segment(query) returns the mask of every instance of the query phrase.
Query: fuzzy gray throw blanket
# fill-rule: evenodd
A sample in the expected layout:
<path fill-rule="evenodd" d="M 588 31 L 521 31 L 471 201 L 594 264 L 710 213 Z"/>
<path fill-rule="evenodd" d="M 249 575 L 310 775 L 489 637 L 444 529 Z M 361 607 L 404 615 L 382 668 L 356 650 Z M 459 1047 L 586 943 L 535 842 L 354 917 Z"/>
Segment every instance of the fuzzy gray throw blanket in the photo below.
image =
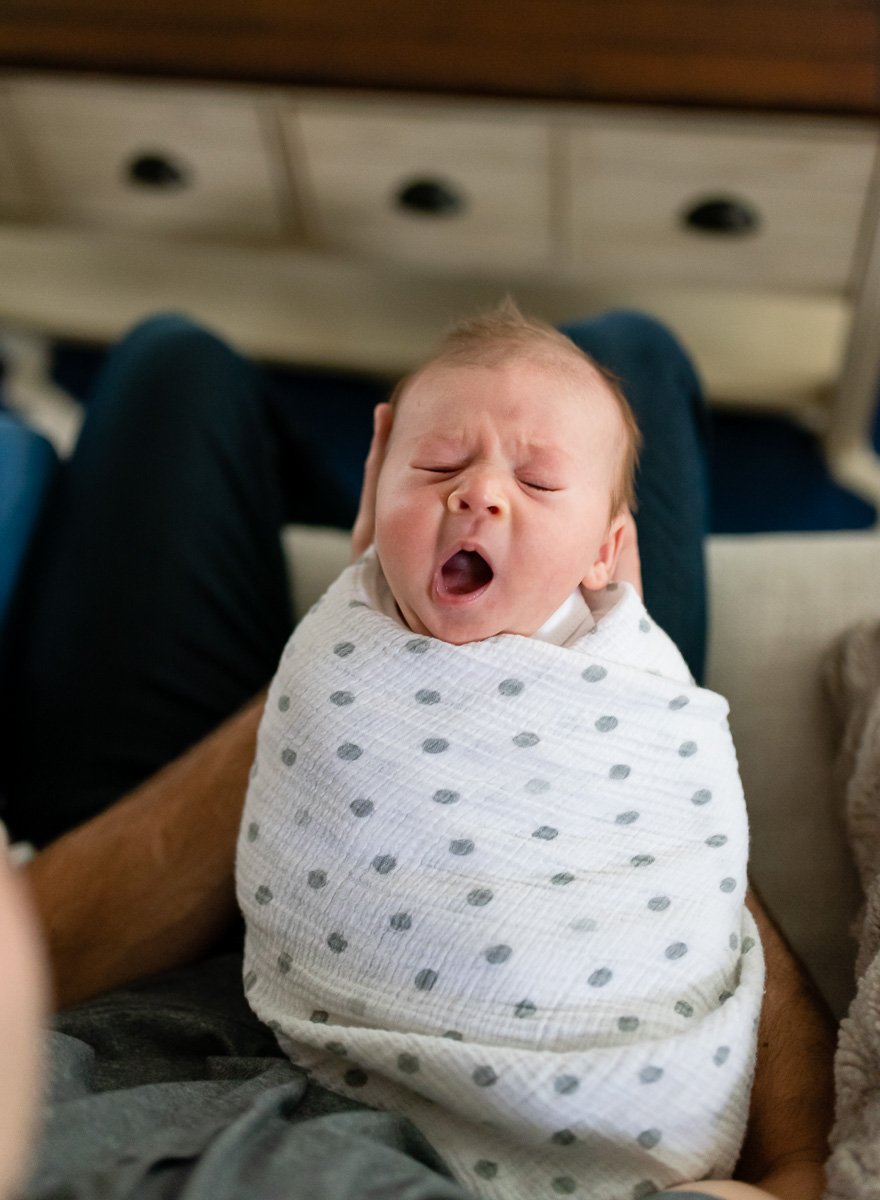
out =
<path fill-rule="evenodd" d="M 866 900 L 858 921 L 857 993 L 841 1026 L 835 1065 L 836 1123 L 832 1134 L 826 1200 L 860 1200 L 878 1196 L 880 1185 L 880 624 L 861 624 L 846 634 L 829 652 L 824 668 L 826 686 L 840 721 L 843 735 L 837 766 L 848 836 Z"/>

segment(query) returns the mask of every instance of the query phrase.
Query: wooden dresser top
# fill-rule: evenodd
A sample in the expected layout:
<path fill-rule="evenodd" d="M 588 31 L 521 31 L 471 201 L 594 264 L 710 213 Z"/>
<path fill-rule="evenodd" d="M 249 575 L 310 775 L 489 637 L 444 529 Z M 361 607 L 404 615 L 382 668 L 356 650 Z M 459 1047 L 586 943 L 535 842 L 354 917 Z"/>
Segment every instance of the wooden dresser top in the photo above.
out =
<path fill-rule="evenodd" d="M 5 0 L 0 11 L 0 66 L 33 69 L 92 71 L 135 75 L 574 101 L 712 106 L 718 108 L 880 115 L 880 5 L 877 0 L 504 0 L 262 0 Z"/>

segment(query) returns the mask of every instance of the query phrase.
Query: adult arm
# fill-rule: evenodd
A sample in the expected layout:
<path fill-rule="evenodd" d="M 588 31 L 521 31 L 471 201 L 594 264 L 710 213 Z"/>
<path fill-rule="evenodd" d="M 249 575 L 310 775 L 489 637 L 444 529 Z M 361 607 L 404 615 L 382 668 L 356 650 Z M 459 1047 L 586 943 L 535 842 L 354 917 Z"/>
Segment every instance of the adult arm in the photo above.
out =
<path fill-rule="evenodd" d="M 675 1187 L 674 1192 L 693 1192 L 726 1200 L 820 1200 L 824 1193 L 824 1163 L 828 1155 L 828 1139 L 833 1117 L 833 1058 L 835 1043 L 835 1023 L 816 988 L 751 888 L 745 900 L 758 925 L 766 960 L 766 989 L 759 1027 L 757 1059 L 747 1135 L 734 1180 L 704 1180 Z"/>
<path fill-rule="evenodd" d="M 758 1034 L 757 1062 L 747 1135 L 736 1174 L 739 1179 L 756 1183 L 782 1200 L 821 1200 L 824 1189 L 824 1164 L 829 1154 L 828 1139 L 833 1121 L 834 1086 L 833 1062 L 836 1039 L 836 1024 L 822 997 L 752 888 L 745 899 L 760 931 L 766 962 L 766 987 Z"/>
<path fill-rule="evenodd" d="M 250 766 L 254 758 L 257 730 L 265 699 L 264 693 L 116 805 L 55 841 L 37 855 L 26 870 L 48 952 L 56 1006 L 66 1007 L 131 980 L 189 962 L 209 948 L 228 926 L 235 913 L 234 864 L 236 842 Z"/>

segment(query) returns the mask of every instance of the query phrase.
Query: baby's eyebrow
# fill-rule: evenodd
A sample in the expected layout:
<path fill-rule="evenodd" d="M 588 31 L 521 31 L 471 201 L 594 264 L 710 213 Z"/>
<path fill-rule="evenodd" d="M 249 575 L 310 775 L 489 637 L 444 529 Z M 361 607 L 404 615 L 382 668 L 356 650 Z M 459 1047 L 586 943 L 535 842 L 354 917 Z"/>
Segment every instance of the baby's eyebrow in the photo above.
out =
<path fill-rule="evenodd" d="M 535 469 L 547 471 L 561 471 L 574 464 L 573 456 L 563 447 L 555 443 L 535 442 L 526 442 L 516 446 L 514 454 L 518 466 L 523 469 Z M 431 433 L 415 439 L 412 446 L 413 457 L 428 457 L 447 458 L 453 463 L 468 456 L 468 447 L 463 439 L 453 434 Z"/>
<path fill-rule="evenodd" d="M 413 440 L 412 449 L 415 454 L 437 453 L 463 454 L 465 449 L 462 439 L 454 436 L 439 434 L 428 434 Z"/>

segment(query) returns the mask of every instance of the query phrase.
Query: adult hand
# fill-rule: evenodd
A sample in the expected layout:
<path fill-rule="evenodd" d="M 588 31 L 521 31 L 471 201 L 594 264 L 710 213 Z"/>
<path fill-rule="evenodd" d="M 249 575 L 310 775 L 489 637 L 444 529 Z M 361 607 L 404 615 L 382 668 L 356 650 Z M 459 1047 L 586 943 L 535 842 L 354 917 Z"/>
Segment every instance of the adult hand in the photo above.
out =
<path fill-rule="evenodd" d="M 636 590 L 639 596 L 643 597 L 643 592 L 636 526 L 634 518 L 631 512 L 627 512 L 622 530 L 617 562 L 616 566 L 612 573 L 612 578 L 619 582 L 629 582 Z"/>
<path fill-rule="evenodd" d="M 374 535 L 376 495 L 378 479 L 386 450 L 392 424 L 393 416 L 390 404 L 386 402 L 377 405 L 374 410 L 373 434 L 364 470 L 364 476 L 359 504 L 359 508 L 352 531 L 352 556 L 355 561 L 372 543 Z"/>

